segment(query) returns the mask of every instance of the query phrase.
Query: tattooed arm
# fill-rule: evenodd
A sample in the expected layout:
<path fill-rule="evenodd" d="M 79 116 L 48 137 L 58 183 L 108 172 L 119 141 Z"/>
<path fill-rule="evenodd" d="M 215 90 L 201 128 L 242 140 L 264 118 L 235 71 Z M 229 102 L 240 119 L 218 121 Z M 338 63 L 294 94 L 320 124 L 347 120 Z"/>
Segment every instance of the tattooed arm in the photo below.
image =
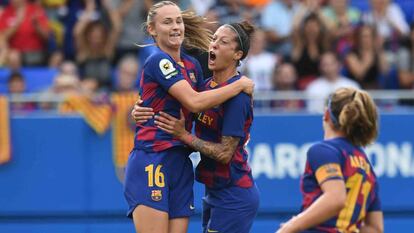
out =
<path fill-rule="evenodd" d="M 229 136 L 223 136 L 221 142 L 222 143 L 216 143 L 210 142 L 200 139 L 194 135 L 190 134 L 191 133 L 187 133 L 179 138 L 180 140 L 208 157 L 213 159 L 221 163 L 226 164 L 230 162 L 235 152 L 237 146 L 241 138 Z"/>
<path fill-rule="evenodd" d="M 191 134 L 185 130 L 184 123 L 185 120 L 183 115 L 181 112 L 181 118 L 177 119 L 163 112 L 160 112 L 160 115 L 155 117 L 155 124 L 161 129 L 165 131 L 174 135 L 182 141 L 191 147 L 200 152 L 204 155 L 221 163 L 226 164 L 230 162 L 234 154 L 240 139 L 239 137 L 225 136 L 221 137 L 221 143 L 216 143 L 203 140 Z"/>

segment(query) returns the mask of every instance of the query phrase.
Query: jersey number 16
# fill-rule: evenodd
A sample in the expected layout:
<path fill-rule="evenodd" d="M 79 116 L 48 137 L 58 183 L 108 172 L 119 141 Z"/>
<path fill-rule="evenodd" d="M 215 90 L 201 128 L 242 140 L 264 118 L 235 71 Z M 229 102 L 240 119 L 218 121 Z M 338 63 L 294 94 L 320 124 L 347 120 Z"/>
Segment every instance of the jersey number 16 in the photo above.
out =
<path fill-rule="evenodd" d="M 155 165 L 151 164 L 147 166 L 146 165 L 145 170 L 148 174 L 148 187 L 153 187 L 155 182 L 155 185 L 158 187 L 164 187 L 165 185 L 164 178 L 164 174 L 165 173 L 161 172 L 162 165 L 158 165 L 155 170 L 155 173 L 154 170 L 154 166 Z"/>

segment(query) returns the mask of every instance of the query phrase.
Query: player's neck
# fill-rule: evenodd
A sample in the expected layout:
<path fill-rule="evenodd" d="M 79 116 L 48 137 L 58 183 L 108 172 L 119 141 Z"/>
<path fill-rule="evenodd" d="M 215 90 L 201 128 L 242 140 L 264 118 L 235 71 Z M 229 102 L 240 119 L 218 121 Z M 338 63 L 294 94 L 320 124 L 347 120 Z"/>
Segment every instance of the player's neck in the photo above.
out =
<path fill-rule="evenodd" d="M 180 49 L 174 49 L 162 46 L 159 46 L 161 50 L 162 50 L 172 57 L 176 62 L 180 62 L 181 60 L 181 58 Z"/>
<path fill-rule="evenodd" d="M 225 82 L 236 75 L 237 75 L 237 71 L 235 67 L 233 68 L 229 68 L 224 70 L 218 71 L 214 71 L 213 74 L 213 80 L 217 83 L 219 84 Z"/>
<path fill-rule="evenodd" d="M 340 137 L 344 137 L 346 135 L 341 131 L 330 128 L 326 128 L 324 134 L 324 139 L 327 140 Z"/>

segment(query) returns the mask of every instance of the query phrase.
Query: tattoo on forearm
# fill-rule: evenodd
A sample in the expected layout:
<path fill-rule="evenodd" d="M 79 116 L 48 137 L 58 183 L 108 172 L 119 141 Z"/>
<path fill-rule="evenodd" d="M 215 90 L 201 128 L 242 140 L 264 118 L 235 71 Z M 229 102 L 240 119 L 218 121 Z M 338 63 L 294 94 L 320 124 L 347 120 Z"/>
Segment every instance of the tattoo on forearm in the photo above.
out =
<path fill-rule="evenodd" d="M 222 137 L 222 141 L 223 142 L 219 143 L 208 142 L 193 136 L 190 138 L 192 139 L 187 142 L 191 147 L 200 152 L 204 155 L 208 157 L 217 161 L 230 160 L 233 155 L 240 140 L 241 139 L 237 137 L 225 136 Z"/>

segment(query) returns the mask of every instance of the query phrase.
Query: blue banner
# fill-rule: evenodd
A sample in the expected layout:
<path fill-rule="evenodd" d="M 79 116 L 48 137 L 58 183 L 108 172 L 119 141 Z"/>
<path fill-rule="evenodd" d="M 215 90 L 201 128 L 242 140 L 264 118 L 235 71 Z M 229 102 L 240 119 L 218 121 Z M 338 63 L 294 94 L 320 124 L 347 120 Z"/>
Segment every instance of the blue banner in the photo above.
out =
<path fill-rule="evenodd" d="M 15 117 L 11 119 L 11 127 L 13 158 L 9 163 L 0 166 L 0 221 L 9 221 L 26 216 L 31 221 L 33 216 L 58 216 L 69 221 L 87 216 L 113 216 L 124 224 L 133 224 L 124 217 L 126 206 L 123 196 L 122 183 L 118 179 L 112 157 L 111 130 L 101 136 L 97 135 L 84 121 L 81 117 L 41 116 L 32 117 Z M 261 195 L 261 201 L 259 214 L 255 229 L 267 229 L 265 226 L 277 227 L 276 221 L 260 217 L 270 214 L 286 213 L 290 214 L 298 211 L 301 203 L 301 194 L 299 190 L 299 179 L 303 171 L 307 149 L 315 142 L 323 139 L 322 115 L 270 115 L 268 116 L 256 116 L 254 120 L 248 150 L 250 154 L 249 161 Z M 401 226 L 414 227 L 413 215 L 414 211 L 414 159 L 413 151 L 414 135 L 414 115 L 406 115 L 390 114 L 381 116 L 379 137 L 376 143 L 366 148 L 380 183 L 380 193 L 388 227 L 392 225 L 393 232 L 398 232 L 396 222 L 404 222 Z M 204 187 L 200 184 L 195 184 L 197 213 L 201 213 L 201 199 Z M 0 232 L 9 232 L 2 230 L 5 225 L 0 224 Z M 16 232 L 21 232 L 22 228 L 16 226 Z M 251 232 L 265 232 L 259 230 Z"/>

